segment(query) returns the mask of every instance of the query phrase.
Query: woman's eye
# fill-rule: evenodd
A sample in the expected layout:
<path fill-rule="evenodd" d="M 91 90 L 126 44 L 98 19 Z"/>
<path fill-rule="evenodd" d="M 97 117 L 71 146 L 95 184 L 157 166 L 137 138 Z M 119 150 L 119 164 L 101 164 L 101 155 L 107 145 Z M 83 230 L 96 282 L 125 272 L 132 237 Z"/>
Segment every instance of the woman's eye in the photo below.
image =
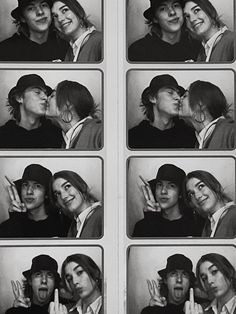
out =
<path fill-rule="evenodd" d="M 206 281 L 206 277 L 205 276 L 201 276 L 201 279 L 204 283 Z"/>
<path fill-rule="evenodd" d="M 194 193 L 192 192 L 188 192 L 188 194 L 187 194 L 189 199 L 193 199 L 194 195 Z"/>
<path fill-rule="evenodd" d="M 66 184 L 64 188 L 66 189 L 64 190 L 68 190 L 71 186 L 70 184 Z"/>
<path fill-rule="evenodd" d="M 205 186 L 203 183 L 198 185 L 199 190 L 203 189 Z"/>
<path fill-rule="evenodd" d="M 62 9 L 62 13 L 65 14 L 67 12 L 68 12 L 69 9 L 70 8 L 66 7 Z"/>
<path fill-rule="evenodd" d="M 54 192 L 54 196 L 55 198 L 59 198 L 59 194 L 60 196 L 59 192 Z"/>
<path fill-rule="evenodd" d="M 193 14 L 197 14 L 201 9 L 199 8 L 195 8 L 193 12 L 195 13 Z"/>

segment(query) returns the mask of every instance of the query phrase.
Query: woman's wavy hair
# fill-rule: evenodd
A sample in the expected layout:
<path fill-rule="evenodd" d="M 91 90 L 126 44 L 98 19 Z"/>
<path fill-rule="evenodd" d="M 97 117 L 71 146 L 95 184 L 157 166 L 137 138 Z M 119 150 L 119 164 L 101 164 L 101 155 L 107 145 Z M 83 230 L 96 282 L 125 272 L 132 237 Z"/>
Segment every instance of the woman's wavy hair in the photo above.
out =
<path fill-rule="evenodd" d="M 60 2 L 64 3 L 78 18 L 80 20 L 81 26 L 81 27 L 86 28 L 93 26 L 93 24 L 89 19 L 84 9 L 81 5 L 77 0 L 61 0 Z M 58 0 L 52 0 L 52 3 L 58 2 Z M 63 38 L 64 36 L 60 34 Z"/>
<path fill-rule="evenodd" d="M 96 119 L 97 107 L 92 96 L 87 87 L 79 83 L 74 81 L 64 80 L 59 83 L 56 88 L 56 104 L 59 109 L 62 113 L 65 112 L 69 112 L 72 114 L 70 107 L 71 105 L 80 119 L 84 119 L 88 116 L 91 116 Z"/>
<path fill-rule="evenodd" d="M 198 80 L 190 84 L 189 91 L 189 105 L 194 113 L 196 109 L 200 109 L 204 112 L 204 108 L 201 109 L 202 106 L 204 106 L 213 119 L 216 119 L 221 116 L 229 117 L 229 106 L 225 96 L 219 87 L 207 81 Z"/>
<path fill-rule="evenodd" d="M 197 263 L 196 268 L 196 276 L 200 289 L 204 291 L 204 288 L 202 284 L 200 270 L 200 266 L 205 262 L 210 262 L 217 267 L 219 271 L 223 274 L 226 279 L 228 279 L 231 284 L 234 291 L 236 291 L 236 272 L 234 268 L 230 262 L 228 261 L 226 257 L 217 253 L 208 253 L 210 254 L 203 255 Z"/>
<path fill-rule="evenodd" d="M 193 205 L 190 198 L 189 199 L 188 192 L 186 186 L 187 182 L 192 178 L 195 178 L 201 181 L 215 194 L 219 201 L 226 203 L 232 200 L 228 197 L 219 181 L 210 173 L 206 171 L 200 170 L 196 170 L 187 174 L 185 180 L 183 187 L 183 194 L 186 205 L 187 204 L 193 207 Z"/>
<path fill-rule="evenodd" d="M 211 20 L 214 25 L 214 26 L 218 27 L 222 27 L 225 25 L 220 18 L 220 17 L 217 12 L 217 11 L 210 1 L 208 0 L 193 0 L 192 2 L 196 3 L 206 14 Z M 184 7 L 187 2 L 189 2 L 191 1 L 189 0 L 183 0 L 183 5 Z"/>
<path fill-rule="evenodd" d="M 53 175 L 49 186 L 49 192 L 50 198 L 52 203 L 58 206 L 57 201 L 55 195 L 53 191 L 53 186 L 52 188 L 53 183 L 56 179 L 61 178 L 71 183 L 72 186 L 80 192 L 84 200 L 92 203 L 97 201 L 97 199 L 90 193 L 89 188 L 86 182 L 76 173 L 72 171 L 68 170 L 63 170 L 58 172 Z"/>
<path fill-rule="evenodd" d="M 82 254 L 75 254 L 68 256 L 64 261 L 61 270 L 61 275 L 62 283 L 65 289 L 73 294 L 73 291 L 71 291 L 68 284 L 66 279 L 65 268 L 69 263 L 73 262 L 77 264 L 82 267 L 84 271 L 88 274 L 89 278 L 93 280 L 96 284 L 100 292 L 102 292 L 102 274 L 99 268 L 95 262 L 94 263 L 93 259 L 86 255 Z"/>

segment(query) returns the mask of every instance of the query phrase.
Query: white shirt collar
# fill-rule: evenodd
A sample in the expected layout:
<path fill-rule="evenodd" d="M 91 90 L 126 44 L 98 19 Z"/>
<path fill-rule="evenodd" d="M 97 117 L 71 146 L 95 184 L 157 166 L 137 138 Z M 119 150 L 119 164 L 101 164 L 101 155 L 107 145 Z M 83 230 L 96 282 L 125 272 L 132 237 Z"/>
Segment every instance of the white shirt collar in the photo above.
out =
<path fill-rule="evenodd" d="M 92 213 L 95 208 L 99 206 L 101 206 L 101 202 L 96 202 L 84 210 L 76 217 L 75 218 L 77 225 L 77 233 L 76 238 L 79 238 L 83 228 L 85 222 L 89 217 Z"/>
<path fill-rule="evenodd" d="M 70 44 L 72 48 L 74 57 L 73 62 L 76 62 L 80 51 L 82 46 L 87 39 L 88 39 L 90 34 L 96 29 L 93 25 L 92 27 L 88 28 L 75 42 L 70 42 Z"/>
<path fill-rule="evenodd" d="M 234 205 L 234 202 L 228 202 L 227 204 L 218 210 L 211 216 L 209 217 L 211 224 L 211 229 L 212 231 L 210 237 L 214 237 L 215 232 L 220 219 L 226 214 L 227 210 L 230 206 Z"/>
<path fill-rule="evenodd" d="M 98 314 L 102 305 L 102 296 L 99 296 L 95 301 L 88 306 L 86 311 L 85 314 Z M 76 305 L 72 307 L 69 311 L 70 312 L 71 312 L 76 309 L 77 309 L 78 313 L 81 314 L 82 314 L 82 302 L 83 301 L 79 300 Z"/>
<path fill-rule="evenodd" d="M 225 25 L 224 27 L 220 28 L 206 43 L 202 42 L 202 44 L 205 50 L 206 58 L 205 62 L 209 62 L 212 51 L 214 47 L 220 39 L 222 34 L 228 29 Z"/>
<path fill-rule="evenodd" d="M 210 305 L 206 308 L 205 307 L 205 311 L 209 311 L 207 310 L 212 309 L 214 313 L 214 314 L 233 314 L 233 313 L 236 308 L 236 295 L 234 295 L 222 308 L 221 312 L 219 313 L 217 311 L 217 303 L 216 299 L 213 300 Z"/>
<path fill-rule="evenodd" d="M 92 117 L 90 116 L 88 116 L 74 124 L 66 133 L 64 132 L 62 132 L 63 137 L 66 144 L 66 147 L 64 148 L 69 149 L 71 147 L 71 143 L 73 139 L 74 138 L 79 134 L 83 126 L 83 123 L 88 119 L 92 119 Z"/>
<path fill-rule="evenodd" d="M 199 132 L 200 133 L 195 132 L 197 139 L 197 140 L 199 144 L 199 149 L 205 148 L 204 147 L 205 141 L 213 132 L 216 126 L 217 121 L 220 119 L 224 119 L 224 117 L 222 116 L 212 121 Z"/>

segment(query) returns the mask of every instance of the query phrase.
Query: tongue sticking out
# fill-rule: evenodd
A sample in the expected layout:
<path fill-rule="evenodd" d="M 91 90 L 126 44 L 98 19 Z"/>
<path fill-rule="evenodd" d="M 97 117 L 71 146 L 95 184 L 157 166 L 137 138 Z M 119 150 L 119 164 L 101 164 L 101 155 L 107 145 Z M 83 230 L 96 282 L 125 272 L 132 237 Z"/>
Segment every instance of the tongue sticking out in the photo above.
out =
<path fill-rule="evenodd" d="M 183 294 L 183 289 L 179 288 L 175 288 L 174 291 L 175 297 L 178 299 L 182 298 Z"/>
<path fill-rule="evenodd" d="M 39 289 L 38 293 L 39 297 L 39 298 L 43 300 L 47 298 L 48 294 L 48 290 L 46 289 Z"/>

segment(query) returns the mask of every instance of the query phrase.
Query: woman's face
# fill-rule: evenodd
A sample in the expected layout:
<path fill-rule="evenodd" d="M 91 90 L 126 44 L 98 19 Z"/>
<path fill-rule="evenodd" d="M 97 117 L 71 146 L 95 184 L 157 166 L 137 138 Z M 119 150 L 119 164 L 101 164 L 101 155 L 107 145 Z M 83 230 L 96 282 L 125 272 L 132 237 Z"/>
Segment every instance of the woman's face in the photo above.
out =
<path fill-rule="evenodd" d="M 206 41 L 211 38 L 215 31 L 215 27 L 210 18 L 201 8 L 201 7 L 194 2 L 190 1 L 185 4 L 184 11 L 184 16 L 186 20 L 186 24 L 189 30 L 195 35 L 199 37 L 203 40 Z"/>
<path fill-rule="evenodd" d="M 83 267 L 78 264 L 74 262 L 69 262 L 65 267 L 65 279 L 68 287 L 72 292 L 76 299 L 80 299 L 82 300 L 91 298 L 92 299 L 94 293 L 97 288 L 96 282 L 93 280 L 83 268 Z"/>
<path fill-rule="evenodd" d="M 162 31 L 162 35 L 164 33 L 171 33 L 171 34 L 175 33 L 179 33 L 182 27 L 184 19 L 183 18 L 183 11 L 179 1 L 173 0 L 166 0 L 168 1 L 163 1 L 159 7 L 156 10 L 154 18 L 154 22 L 158 23 L 159 24 Z"/>
<path fill-rule="evenodd" d="M 53 182 L 52 186 L 53 192 L 58 204 L 61 208 L 66 210 L 73 214 L 73 215 L 77 215 L 84 209 L 83 206 L 85 201 L 84 200 L 83 196 L 69 181 L 62 178 L 58 178 Z"/>
<path fill-rule="evenodd" d="M 223 274 L 212 262 L 206 261 L 200 265 L 199 273 L 202 286 L 207 293 L 215 298 L 226 298 L 227 300 L 227 294 L 229 294 L 232 289 L 231 283 L 230 282 Z"/>
<path fill-rule="evenodd" d="M 81 27 L 81 22 L 80 20 L 70 8 L 64 3 L 60 1 L 56 1 L 53 5 L 52 10 L 52 15 L 54 23 L 56 29 L 71 40 L 75 40 L 78 38 Z"/>
<path fill-rule="evenodd" d="M 203 214 L 203 216 L 210 215 L 211 215 L 221 207 L 220 203 L 216 195 L 204 182 L 197 178 L 191 178 L 187 181 L 186 186 L 186 188 L 188 197 L 196 210 L 201 214 Z"/>
<path fill-rule="evenodd" d="M 56 90 L 54 90 L 48 98 L 47 101 L 46 117 L 47 116 L 52 118 L 56 118 L 60 116 L 60 112 L 61 112 L 57 106 L 56 101 Z"/>
<path fill-rule="evenodd" d="M 191 108 L 190 109 L 189 96 L 189 92 L 187 89 L 182 97 L 181 97 L 179 109 L 179 116 L 182 117 L 191 118 L 193 116 L 193 112 Z"/>

